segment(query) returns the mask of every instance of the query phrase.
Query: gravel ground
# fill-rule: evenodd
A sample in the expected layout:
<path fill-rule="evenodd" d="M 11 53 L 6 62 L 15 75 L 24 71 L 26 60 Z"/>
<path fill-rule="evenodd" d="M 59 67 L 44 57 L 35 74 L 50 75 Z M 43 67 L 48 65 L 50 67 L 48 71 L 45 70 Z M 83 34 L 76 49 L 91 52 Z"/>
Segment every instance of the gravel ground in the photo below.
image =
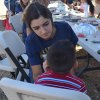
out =
<path fill-rule="evenodd" d="M 4 77 L 12 78 L 11 74 L 9 72 L 3 71 L 0 70 L 0 79 Z M 2 90 L 0 88 L 0 100 L 8 100 Z"/>
<path fill-rule="evenodd" d="M 86 84 L 88 92 L 88 94 L 91 98 L 93 100 L 100 100 L 100 70 L 96 71 L 90 71 L 83 73 L 81 77 L 80 78 L 84 80 Z M 100 63 L 95 60 L 96 59 L 91 58 L 90 61 L 89 66 L 92 67 L 100 67 Z M 82 60 L 77 61 L 79 62 L 79 69 L 84 66 L 86 66 L 87 62 L 86 64 L 87 61 L 84 59 Z M 84 55 L 86 53 L 83 49 L 79 51 L 78 54 L 80 55 Z"/>

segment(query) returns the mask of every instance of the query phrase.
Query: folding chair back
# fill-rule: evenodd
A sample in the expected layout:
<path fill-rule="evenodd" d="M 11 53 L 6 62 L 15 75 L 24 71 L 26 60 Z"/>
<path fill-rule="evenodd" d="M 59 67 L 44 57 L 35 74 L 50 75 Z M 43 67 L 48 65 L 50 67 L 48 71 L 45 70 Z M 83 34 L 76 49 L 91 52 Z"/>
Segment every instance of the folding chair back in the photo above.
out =
<path fill-rule="evenodd" d="M 12 62 L 12 61 L 9 56 L 7 52 L 5 50 L 5 44 L 3 40 L 2 42 L 1 36 L 0 36 L 0 46 L 1 54 L 5 55 L 6 56 L 1 59 L 3 60 L 0 60 L 0 70 L 2 70 L 10 72 L 15 72 L 16 68 L 15 64 L 13 63 Z M 1 35 L 2 33 L 0 34 Z"/>
<path fill-rule="evenodd" d="M 11 25 L 12 25 L 14 31 L 16 31 L 18 33 L 22 33 L 22 27 L 23 23 L 22 18 L 22 13 L 17 13 L 19 14 L 16 14 L 12 16 L 10 16 L 9 20 Z"/>
<path fill-rule="evenodd" d="M 20 63 L 19 63 L 17 58 L 20 57 L 21 57 L 22 61 L 24 60 L 21 56 L 24 52 L 25 54 L 25 46 L 23 42 L 21 40 L 17 33 L 13 31 L 3 31 L 0 35 L 0 45 L 3 50 L 4 50 L 8 60 L 8 62 L 11 64 L 7 65 L 12 67 L 12 68 L 16 70 L 17 69 L 19 74 L 20 71 L 22 75 L 20 80 L 24 81 L 24 79 L 29 82 L 30 82 L 30 80 L 28 76 L 22 67 Z"/>
<path fill-rule="evenodd" d="M 26 52 L 24 43 L 22 41 L 16 32 L 15 32 L 11 30 L 6 30 L 8 31 L 4 31 L 0 33 L 0 45 L 1 43 L 4 48 L 10 47 L 8 48 L 11 50 L 15 57 L 17 57 L 25 53 Z"/>
<path fill-rule="evenodd" d="M 2 90 L 3 90 L 5 94 L 8 98 L 10 100 L 14 100 L 12 99 L 17 100 L 91 100 L 90 97 L 83 93 L 77 91 L 65 89 L 51 87 L 39 85 L 32 84 L 19 81 L 10 79 L 8 78 L 3 78 L 0 82 L 0 86 Z"/>

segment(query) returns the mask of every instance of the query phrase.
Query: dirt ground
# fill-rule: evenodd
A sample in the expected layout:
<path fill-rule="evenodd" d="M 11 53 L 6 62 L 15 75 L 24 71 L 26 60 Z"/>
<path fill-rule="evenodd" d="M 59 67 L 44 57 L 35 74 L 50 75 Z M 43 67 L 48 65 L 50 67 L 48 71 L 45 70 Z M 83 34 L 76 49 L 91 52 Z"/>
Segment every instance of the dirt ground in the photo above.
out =
<path fill-rule="evenodd" d="M 83 73 L 80 77 L 80 78 L 84 80 L 86 84 L 88 92 L 88 94 L 91 98 L 93 100 L 100 100 L 100 70 L 97 71 L 97 70 L 93 71 L 88 71 Z M 89 67 L 100 67 L 100 63 L 96 61 L 96 60 L 91 57 L 90 60 Z M 81 68 L 86 66 L 87 64 L 87 59 L 81 59 L 83 60 L 78 60 L 79 65 L 79 69 L 81 69 Z M 86 55 L 86 52 L 82 49 L 76 53 L 78 53 L 78 55 L 82 55 L 80 56 L 85 55 Z"/>
<path fill-rule="evenodd" d="M 91 71 L 93 72 L 88 72 L 86 73 L 81 77 L 85 82 L 87 86 L 88 92 L 89 97 L 90 96 L 92 100 L 100 100 L 100 71 Z M 100 65 L 100 64 L 99 63 L 99 65 Z"/>
<path fill-rule="evenodd" d="M 91 98 L 93 100 L 100 100 L 100 70 L 98 71 L 93 71 L 89 72 L 91 71 L 83 73 L 80 77 L 80 78 L 84 80 L 87 86 L 88 94 Z M 85 65 L 86 67 L 87 61 L 86 59 L 81 59 L 83 60 L 78 60 L 79 64 L 79 69 L 83 68 Z M 100 63 L 98 63 L 95 59 L 91 58 L 90 60 L 90 64 L 89 65 L 93 67 L 93 66 L 96 67 L 94 66 L 99 66 L 100 68 Z M 9 72 L 1 71 L 0 72 L 0 79 L 3 77 L 10 77 L 11 78 L 12 77 Z M 6 96 L 4 94 L 0 88 L 0 100 L 7 100 Z M 86 54 L 84 50 L 79 49 L 77 52 L 78 55 L 85 55 Z M 3 29 L 2 24 L 0 20 L 0 31 L 4 30 L 4 27 Z"/>

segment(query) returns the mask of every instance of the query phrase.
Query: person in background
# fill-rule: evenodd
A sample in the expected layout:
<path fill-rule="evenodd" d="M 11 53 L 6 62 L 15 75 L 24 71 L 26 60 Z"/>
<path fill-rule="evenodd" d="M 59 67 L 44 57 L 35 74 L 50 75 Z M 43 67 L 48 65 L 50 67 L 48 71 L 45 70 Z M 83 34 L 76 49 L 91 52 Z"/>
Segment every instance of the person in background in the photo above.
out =
<path fill-rule="evenodd" d="M 18 13 L 23 13 L 24 9 L 30 4 L 30 0 L 20 0 L 20 1 L 16 3 L 15 11 L 16 15 Z M 26 33 L 26 25 L 23 21 L 22 32 L 22 36 L 23 42 L 25 41 L 24 38 L 28 35 L 24 34 Z"/>
<path fill-rule="evenodd" d="M 73 5 L 73 0 L 60 0 L 64 3 L 67 4 L 69 8 L 72 8 L 73 7 L 72 3 Z"/>
<path fill-rule="evenodd" d="M 53 22 L 52 14 L 48 8 L 44 6 L 39 3 L 35 2 L 37 3 L 31 3 L 27 8 L 25 11 L 24 17 L 27 24 L 31 31 L 31 32 L 27 37 L 25 42 L 26 48 L 26 52 L 28 56 L 30 65 L 32 70 L 32 74 L 34 74 L 30 76 L 32 80 L 33 78 L 35 81 L 37 77 L 42 74 L 42 67 L 43 61 L 43 57 L 47 52 L 50 46 L 54 43 L 59 40 L 69 40 L 74 44 L 74 48 L 75 47 L 78 41 L 78 39 L 76 35 L 70 26 L 70 25 L 64 22 Z"/>
<path fill-rule="evenodd" d="M 8 10 L 6 13 L 6 18 L 7 19 L 3 20 L 3 25 L 6 31 L 7 30 L 13 30 L 13 28 L 11 24 L 9 23 L 9 19 Z"/>
<path fill-rule="evenodd" d="M 27 7 L 30 2 L 30 0 L 20 0 L 20 1 L 16 3 L 15 10 L 15 12 L 16 14 L 20 12 L 23 12 L 26 7 L 26 5 Z"/>
<path fill-rule="evenodd" d="M 15 13 L 15 9 L 16 3 L 18 0 L 4 0 L 4 5 L 5 5 L 7 9 L 6 14 L 6 18 L 7 19 L 3 20 L 3 24 L 5 28 L 5 30 L 12 30 L 13 29 L 9 22 L 9 19 L 11 15 L 12 17 Z"/>
<path fill-rule="evenodd" d="M 93 15 L 94 17 L 94 10 L 95 12 L 94 6 L 91 0 L 81 0 L 81 2 L 80 6 L 77 7 L 79 8 L 75 7 L 74 8 L 74 9 L 79 10 L 79 11 L 84 13 L 84 12 L 87 8 L 88 14 L 88 15 L 92 17 Z"/>
<path fill-rule="evenodd" d="M 4 3 L 8 10 L 10 10 L 13 15 L 15 14 L 15 10 L 16 2 L 19 0 L 4 0 Z M 9 3 L 9 1 L 10 1 L 10 2 Z"/>
<path fill-rule="evenodd" d="M 78 91 L 85 93 L 87 92 L 87 90 L 84 82 L 79 78 L 75 76 L 70 73 L 73 67 L 78 66 L 77 63 L 76 59 L 75 52 L 76 51 L 73 44 L 69 41 L 65 40 L 60 40 L 62 41 L 58 41 L 51 46 L 48 51 L 47 56 L 47 60 L 46 62 L 48 66 L 46 67 L 47 71 L 38 77 L 36 81 L 35 80 L 35 84 L 39 84 L 41 85 L 54 87 L 68 89 Z"/>

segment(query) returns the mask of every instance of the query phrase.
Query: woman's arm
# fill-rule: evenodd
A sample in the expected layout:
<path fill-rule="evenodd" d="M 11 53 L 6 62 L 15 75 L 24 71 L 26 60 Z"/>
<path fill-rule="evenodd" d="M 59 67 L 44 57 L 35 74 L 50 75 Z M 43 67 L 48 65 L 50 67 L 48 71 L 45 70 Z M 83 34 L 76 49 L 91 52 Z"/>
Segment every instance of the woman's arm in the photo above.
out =
<path fill-rule="evenodd" d="M 33 80 L 35 81 L 36 80 L 38 76 L 42 74 L 42 70 L 41 65 L 34 65 L 36 66 L 31 66 L 33 75 Z"/>

